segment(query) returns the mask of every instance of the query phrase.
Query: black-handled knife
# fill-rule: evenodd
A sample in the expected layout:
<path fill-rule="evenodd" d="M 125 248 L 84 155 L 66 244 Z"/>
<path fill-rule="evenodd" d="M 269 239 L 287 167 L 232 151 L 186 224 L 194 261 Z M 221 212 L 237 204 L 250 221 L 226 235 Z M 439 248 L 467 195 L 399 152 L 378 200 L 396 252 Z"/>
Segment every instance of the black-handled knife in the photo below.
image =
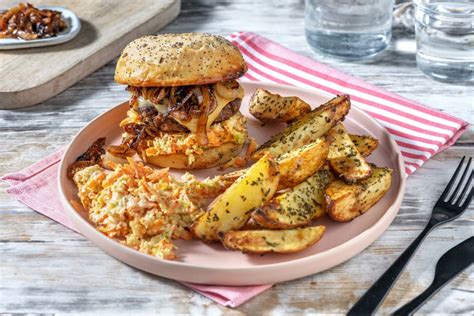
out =
<path fill-rule="evenodd" d="M 447 251 L 439 260 L 436 265 L 434 278 L 432 284 L 422 293 L 414 299 L 394 312 L 394 316 L 410 315 L 416 311 L 426 301 L 447 283 L 470 265 L 474 263 L 474 236 L 473 236 Z"/>

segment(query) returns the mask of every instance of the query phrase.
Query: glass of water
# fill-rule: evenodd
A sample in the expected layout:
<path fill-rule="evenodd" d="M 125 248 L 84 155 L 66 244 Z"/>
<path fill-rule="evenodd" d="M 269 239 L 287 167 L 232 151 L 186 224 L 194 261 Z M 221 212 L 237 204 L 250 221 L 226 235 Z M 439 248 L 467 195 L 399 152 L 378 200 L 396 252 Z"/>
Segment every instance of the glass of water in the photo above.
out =
<path fill-rule="evenodd" d="M 355 60 L 373 57 L 386 49 L 390 42 L 391 36 L 392 13 L 394 0 L 305 0 L 305 28 L 307 41 L 313 49 L 333 57 L 350 60 Z"/>
<path fill-rule="evenodd" d="M 474 83 L 474 1 L 470 0 L 415 0 L 416 9 L 415 14 L 416 23 L 417 63 L 418 68 L 423 72 L 434 79 L 446 82 L 459 83 L 466 83 L 470 84 Z"/>

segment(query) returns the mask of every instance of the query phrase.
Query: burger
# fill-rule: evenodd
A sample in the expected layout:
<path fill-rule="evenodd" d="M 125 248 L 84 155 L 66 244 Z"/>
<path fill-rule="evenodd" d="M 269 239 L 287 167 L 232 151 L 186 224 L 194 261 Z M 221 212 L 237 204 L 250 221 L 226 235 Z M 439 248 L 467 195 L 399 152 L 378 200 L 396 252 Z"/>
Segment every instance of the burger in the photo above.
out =
<path fill-rule="evenodd" d="M 115 74 L 115 79 L 118 83 L 125 84 L 130 94 L 130 107 L 125 118 L 120 124 L 124 131 L 121 146 L 108 146 L 107 151 L 113 155 L 124 156 L 139 154 L 145 162 L 158 166 L 180 169 L 197 169 L 214 167 L 223 164 L 239 154 L 248 136 L 245 117 L 239 111 L 244 94 L 243 89 L 236 80 L 247 71 L 247 66 L 239 50 L 223 37 L 204 33 L 187 33 L 185 34 L 166 34 L 142 37 L 128 44 L 123 51 L 117 63 Z"/>

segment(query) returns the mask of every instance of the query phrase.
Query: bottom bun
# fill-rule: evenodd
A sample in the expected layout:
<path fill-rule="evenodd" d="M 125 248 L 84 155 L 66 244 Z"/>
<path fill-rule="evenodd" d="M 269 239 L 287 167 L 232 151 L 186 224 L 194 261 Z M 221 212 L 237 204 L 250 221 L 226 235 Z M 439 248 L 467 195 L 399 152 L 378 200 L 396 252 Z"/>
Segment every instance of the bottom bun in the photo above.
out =
<path fill-rule="evenodd" d="M 158 155 L 150 156 L 143 152 L 142 155 L 145 162 L 161 167 L 167 167 L 177 169 L 200 169 L 216 167 L 227 162 L 240 153 L 244 144 L 241 144 L 232 142 L 228 142 L 216 147 L 205 149 L 202 154 L 190 156 L 180 153 L 169 154 L 165 155 Z"/>

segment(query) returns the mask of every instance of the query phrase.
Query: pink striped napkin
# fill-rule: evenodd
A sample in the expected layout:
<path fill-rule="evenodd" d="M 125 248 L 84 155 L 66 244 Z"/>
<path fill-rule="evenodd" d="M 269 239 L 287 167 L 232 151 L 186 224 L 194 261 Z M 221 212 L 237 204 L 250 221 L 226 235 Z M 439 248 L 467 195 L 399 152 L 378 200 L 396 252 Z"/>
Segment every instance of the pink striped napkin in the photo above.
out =
<path fill-rule="evenodd" d="M 368 113 L 386 127 L 401 149 L 406 167 L 406 173 L 410 175 L 432 156 L 438 152 L 452 145 L 467 128 L 468 123 L 462 120 L 407 99 L 379 88 L 308 58 L 300 55 L 274 42 L 251 32 L 238 32 L 230 35 L 230 39 L 241 51 L 249 66 L 249 70 L 244 77 L 249 80 L 271 82 L 313 89 L 317 91 L 328 92 L 332 94 L 350 94 L 352 103 Z"/>
<path fill-rule="evenodd" d="M 229 39 L 240 48 L 249 66 L 249 70 L 245 76 L 246 80 L 273 82 L 309 88 L 334 94 L 349 93 L 354 104 L 369 113 L 387 128 L 402 150 L 406 165 L 407 175 L 411 174 L 433 155 L 453 144 L 467 127 L 467 122 L 429 108 L 378 88 L 300 55 L 276 43 L 255 34 L 239 32 L 230 35 Z M 56 176 L 63 150 L 61 150 L 18 172 L 6 175 L 2 179 L 10 184 L 8 193 L 33 209 L 74 230 L 64 213 L 58 197 Z M 272 286 L 264 285 L 244 287 L 214 286 L 182 283 L 187 286 L 225 306 L 236 307 Z"/>

